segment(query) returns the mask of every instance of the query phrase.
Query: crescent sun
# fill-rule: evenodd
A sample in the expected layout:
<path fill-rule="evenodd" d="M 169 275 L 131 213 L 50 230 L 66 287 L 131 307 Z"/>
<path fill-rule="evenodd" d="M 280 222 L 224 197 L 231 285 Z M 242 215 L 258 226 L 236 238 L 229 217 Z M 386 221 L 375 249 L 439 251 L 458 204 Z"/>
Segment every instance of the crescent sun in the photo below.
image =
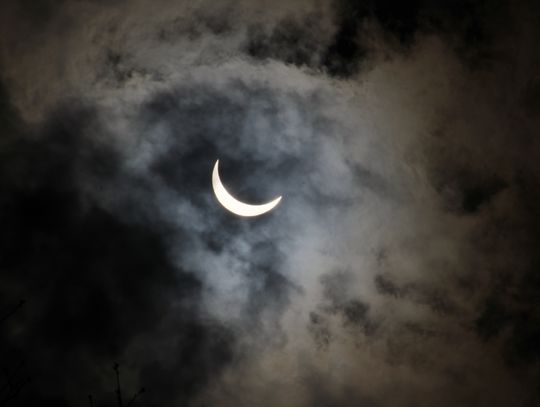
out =
<path fill-rule="evenodd" d="M 261 215 L 271 210 L 278 205 L 282 198 L 281 196 L 265 204 L 255 205 L 245 203 L 240 201 L 231 195 L 222 184 L 219 174 L 219 160 L 217 160 L 214 166 L 212 176 L 212 185 L 215 196 L 221 205 L 234 214 L 245 217 L 252 217 Z"/>

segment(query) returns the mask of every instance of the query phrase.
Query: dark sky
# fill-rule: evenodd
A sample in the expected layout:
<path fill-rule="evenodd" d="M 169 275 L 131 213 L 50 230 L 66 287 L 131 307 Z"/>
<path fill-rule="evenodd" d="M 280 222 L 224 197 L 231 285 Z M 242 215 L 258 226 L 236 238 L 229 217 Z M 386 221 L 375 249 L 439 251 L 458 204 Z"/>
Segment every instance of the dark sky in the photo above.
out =
<path fill-rule="evenodd" d="M 117 406 L 114 364 L 118 362 L 124 403 L 144 387 L 132 406 L 283 406 L 287 407 L 540 406 L 540 49 L 540 6 L 534 1 L 244 0 L 131 0 L 3 0 L 0 6 L 0 331 L 0 406 L 88 406 Z M 223 182 L 238 198 L 261 203 L 282 194 L 284 200 L 270 213 L 257 218 L 238 218 L 219 206 L 211 190 L 211 170 L 218 157 Z"/>

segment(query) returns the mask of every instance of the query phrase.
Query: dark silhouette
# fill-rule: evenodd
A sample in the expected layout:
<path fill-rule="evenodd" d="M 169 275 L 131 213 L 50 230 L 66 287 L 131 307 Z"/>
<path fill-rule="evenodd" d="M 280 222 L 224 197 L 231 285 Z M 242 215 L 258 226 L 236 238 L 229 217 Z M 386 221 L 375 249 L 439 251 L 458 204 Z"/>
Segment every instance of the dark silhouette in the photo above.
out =
<path fill-rule="evenodd" d="M 2 324 L 7 320 L 25 305 L 26 301 L 25 299 L 21 299 L 17 305 L 11 310 L 6 313 L 0 320 L 0 324 Z"/>
<path fill-rule="evenodd" d="M 117 403 L 119 407 L 124 407 L 124 405 L 121 388 L 119 363 L 114 363 L 113 368 L 115 372 L 116 380 L 116 388 L 115 392 L 117 396 Z M 125 406 L 128 407 L 132 405 L 145 391 L 144 386 L 136 392 Z M 93 399 L 91 393 L 88 397 L 90 406 L 92 407 L 94 406 Z"/>
<path fill-rule="evenodd" d="M 114 370 L 116 375 L 117 387 L 116 389 L 117 399 L 119 407 L 123 407 L 123 404 L 121 390 L 120 382 L 119 369 L 119 364 L 117 363 L 115 363 L 113 367 Z"/>
<path fill-rule="evenodd" d="M 4 383 L 0 385 L 0 406 L 5 406 L 18 396 L 23 388 L 30 382 L 30 377 L 25 376 L 24 371 L 25 363 L 22 359 L 15 368 L 11 369 L 3 367 L 2 369 L 2 373 L 4 377 Z M 26 303 L 25 299 L 21 299 L 18 304 L 0 318 L 0 325 L 4 324 L 7 320 L 20 310 Z"/>

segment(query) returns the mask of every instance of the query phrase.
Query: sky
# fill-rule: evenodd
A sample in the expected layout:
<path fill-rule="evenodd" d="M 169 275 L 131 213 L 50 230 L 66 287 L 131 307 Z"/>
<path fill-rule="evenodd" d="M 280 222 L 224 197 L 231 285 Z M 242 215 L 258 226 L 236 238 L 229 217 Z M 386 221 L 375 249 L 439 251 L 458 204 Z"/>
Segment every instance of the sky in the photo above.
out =
<path fill-rule="evenodd" d="M 118 406 L 116 366 L 124 405 L 159 406 L 287 407 L 532 406 L 540 405 L 540 142 L 539 5 L 533 1 L 249 0 L 3 0 L 0 6 L 0 351 L 0 406 Z M 223 185 L 242 201 L 260 203 L 284 196 L 275 210 L 256 218 L 242 218 L 225 211 L 212 192 L 211 171 L 218 158 Z"/>

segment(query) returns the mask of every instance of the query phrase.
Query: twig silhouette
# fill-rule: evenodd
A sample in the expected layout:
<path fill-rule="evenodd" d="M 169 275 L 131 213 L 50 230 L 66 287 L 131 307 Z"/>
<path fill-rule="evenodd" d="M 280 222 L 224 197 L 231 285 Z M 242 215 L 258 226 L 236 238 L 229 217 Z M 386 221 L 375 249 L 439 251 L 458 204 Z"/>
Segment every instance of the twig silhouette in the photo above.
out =
<path fill-rule="evenodd" d="M 0 324 L 2 324 L 3 323 L 13 315 L 20 309 L 25 305 L 26 301 L 25 299 L 21 299 L 17 305 L 11 310 L 7 312 L 4 316 L 0 318 Z"/>
<path fill-rule="evenodd" d="M 124 407 L 124 402 L 122 395 L 121 383 L 120 378 L 120 366 L 116 361 L 113 365 L 113 369 L 115 373 L 116 381 L 116 389 L 115 389 L 117 404 L 120 407 Z M 141 387 L 131 398 L 127 403 L 125 407 L 129 407 L 146 391 L 144 387 Z M 93 401 L 93 397 L 90 393 L 88 396 L 90 406 L 92 407 L 94 406 Z"/>
<path fill-rule="evenodd" d="M 8 393 L 4 396 L 0 402 L 0 406 L 3 406 L 18 396 L 22 388 L 26 386 L 32 380 L 28 377 L 17 383 L 11 385 L 10 384 Z"/>
<path fill-rule="evenodd" d="M 3 372 L 6 378 L 6 382 L 5 383 L 0 390 L 0 393 L 6 390 L 7 388 L 12 386 L 13 381 L 15 378 L 20 369 L 24 366 L 24 361 L 21 361 L 14 370 L 10 373 L 3 369 Z"/>
<path fill-rule="evenodd" d="M 145 392 L 145 388 L 143 387 L 137 392 L 136 392 L 126 406 L 127 407 L 128 407 L 134 403 L 139 396 Z"/>
<path fill-rule="evenodd" d="M 117 383 L 117 387 L 116 391 L 117 397 L 118 406 L 121 407 L 123 407 L 123 402 L 122 398 L 120 382 L 119 365 L 118 363 L 115 363 L 113 367 L 114 371 L 115 369 Z"/>

